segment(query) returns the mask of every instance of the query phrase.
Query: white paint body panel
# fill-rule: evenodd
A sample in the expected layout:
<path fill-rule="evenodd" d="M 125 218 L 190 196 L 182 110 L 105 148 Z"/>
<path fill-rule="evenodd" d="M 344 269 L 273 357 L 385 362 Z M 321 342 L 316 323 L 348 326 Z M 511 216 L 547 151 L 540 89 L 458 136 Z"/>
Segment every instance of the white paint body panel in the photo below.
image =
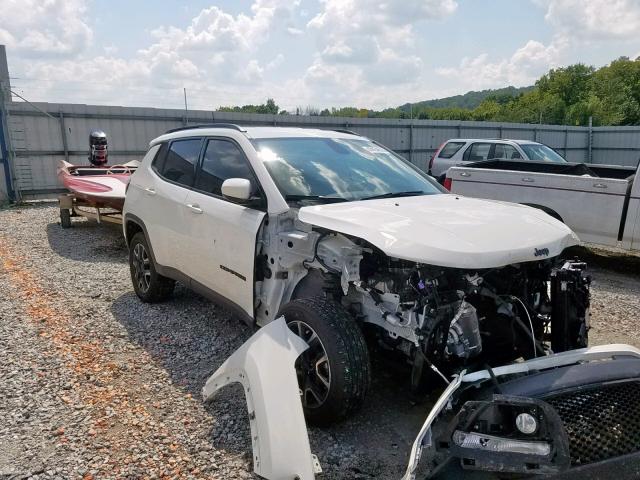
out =
<path fill-rule="evenodd" d="M 188 191 L 185 202 L 187 209 L 184 234 L 188 240 L 189 248 L 183 251 L 184 262 L 180 268 L 195 280 L 232 301 L 244 310 L 250 317 L 254 317 L 254 307 L 253 294 L 256 235 L 266 213 L 195 191 Z"/>
<path fill-rule="evenodd" d="M 548 248 L 548 258 L 559 255 L 566 247 L 576 244 L 578 240 L 568 227 L 539 210 L 519 205 L 461 197 L 454 195 L 434 195 L 361 201 L 336 204 L 304 207 L 299 210 L 299 217 L 301 221 L 366 240 L 391 257 L 447 267 L 471 269 L 493 268 L 517 263 L 540 260 L 547 257 L 535 256 L 535 249 Z"/>
<path fill-rule="evenodd" d="M 282 317 L 264 326 L 228 358 L 207 381 L 202 392 L 205 401 L 209 401 L 219 389 L 231 383 L 241 383 L 244 388 L 250 420 L 254 467 L 255 473 L 270 480 L 313 480 L 320 465 L 311 453 L 294 364 L 295 360 L 308 346 L 302 339 L 290 331 Z"/>
<path fill-rule="evenodd" d="M 618 235 L 628 184 L 628 180 L 532 172 L 487 169 L 467 167 L 452 167 L 446 175 L 452 180 L 451 192 L 472 197 L 538 205 L 548 208 L 556 212 L 571 229 L 585 242 L 611 246 L 617 246 Z M 640 182 L 635 182 L 629 207 L 623 242 L 623 248 L 638 248 L 637 223 L 640 205 Z"/>
<path fill-rule="evenodd" d="M 163 180 L 151 169 L 151 163 L 159 147 L 157 146 L 150 149 L 143 159 L 142 164 L 131 177 L 124 208 L 124 214 L 131 213 L 139 216 L 143 215 L 149 235 L 148 240 L 154 253 L 156 261 L 163 266 L 179 269 L 184 260 L 180 258 L 183 250 L 175 247 L 179 245 L 184 245 L 187 240 L 184 236 L 186 228 L 186 213 L 184 205 L 188 190 Z M 170 218 L 171 222 L 165 221 Z"/>

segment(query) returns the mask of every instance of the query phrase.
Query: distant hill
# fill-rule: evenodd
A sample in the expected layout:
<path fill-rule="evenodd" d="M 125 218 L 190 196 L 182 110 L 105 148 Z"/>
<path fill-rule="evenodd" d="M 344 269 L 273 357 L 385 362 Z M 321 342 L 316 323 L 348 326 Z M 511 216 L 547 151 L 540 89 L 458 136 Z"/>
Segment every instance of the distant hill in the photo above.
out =
<path fill-rule="evenodd" d="M 409 111 L 412 105 L 414 109 L 422 107 L 431 108 L 460 108 L 472 110 L 476 108 L 482 101 L 488 97 L 496 97 L 501 104 L 509 97 L 514 97 L 532 90 L 534 86 L 522 87 L 518 88 L 510 86 L 505 88 L 495 89 L 490 89 L 479 91 L 470 91 L 462 95 L 458 95 L 444 98 L 422 101 L 411 104 L 407 103 L 398 108 L 404 111 Z"/>

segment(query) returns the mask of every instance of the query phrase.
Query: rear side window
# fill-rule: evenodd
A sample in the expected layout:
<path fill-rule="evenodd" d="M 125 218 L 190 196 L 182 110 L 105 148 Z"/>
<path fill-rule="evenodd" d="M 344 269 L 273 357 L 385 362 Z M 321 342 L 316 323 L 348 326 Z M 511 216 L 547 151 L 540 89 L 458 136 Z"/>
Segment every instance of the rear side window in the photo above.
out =
<path fill-rule="evenodd" d="M 476 161 L 487 160 L 492 144 L 490 143 L 474 143 L 466 150 L 464 156 L 464 160 L 469 161 Z"/>
<path fill-rule="evenodd" d="M 440 151 L 437 156 L 440 158 L 448 159 L 452 157 L 464 146 L 465 142 L 448 142 Z"/>
<path fill-rule="evenodd" d="M 154 170 L 158 173 L 162 171 L 166 157 L 168 149 L 168 143 L 162 143 L 154 158 L 151 165 Z"/>
<path fill-rule="evenodd" d="M 254 192 L 256 188 L 257 183 L 253 173 L 244 154 L 236 144 L 230 141 L 218 139 L 212 139 L 208 141 L 201 167 L 197 176 L 195 188 L 204 192 L 216 195 L 221 195 L 221 186 L 224 181 L 231 178 L 242 178 L 250 180 Z"/>
<path fill-rule="evenodd" d="M 178 140 L 171 143 L 159 173 L 167 179 L 180 184 L 191 187 L 193 184 L 195 176 L 195 169 L 198 159 L 201 147 L 202 139 L 194 139 Z"/>

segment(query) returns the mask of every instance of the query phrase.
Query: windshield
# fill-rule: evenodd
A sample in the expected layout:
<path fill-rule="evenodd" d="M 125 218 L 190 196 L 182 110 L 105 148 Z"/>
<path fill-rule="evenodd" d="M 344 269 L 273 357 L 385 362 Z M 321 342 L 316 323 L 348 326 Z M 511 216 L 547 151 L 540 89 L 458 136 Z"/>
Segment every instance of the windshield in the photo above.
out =
<path fill-rule="evenodd" d="M 269 138 L 254 140 L 254 145 L 260 157 L 283 196 L 290 201 L 306 199 L 320 201 L 364 200 L 372 197 L 435 194 L 443 192 L 427 175 L 423 174 L 393 153 L 366 139 L 306 138 Z"/>
<path fill-rule="evenodd" d="M 559 163 L 566 163 L 565 159 L 548 146 L 539 144 L 520 144 L 520 146 L 529 158 L 530 160 L 535 161 L 539 161 Z"/>

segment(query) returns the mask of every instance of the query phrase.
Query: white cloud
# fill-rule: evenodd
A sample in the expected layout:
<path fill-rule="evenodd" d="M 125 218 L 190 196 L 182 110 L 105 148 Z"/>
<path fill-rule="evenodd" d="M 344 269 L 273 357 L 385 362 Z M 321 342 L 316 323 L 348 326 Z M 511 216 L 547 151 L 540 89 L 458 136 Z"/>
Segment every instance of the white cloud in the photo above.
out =
<path fill-rule="evenodd" d="M 457 82 L 462 88 L 474 90 L 501 87 L 508 85 L 523 86 L 530 85 L 541 75 L 558 64 L 564 47 L 562 41 L 558 40 L 546 46 L 537 41 L 530 40 L 522 47 L 515 51 L 511 57 L 492 62 L 486 52 L 474 58 L 463 58 L 458 67 L 442 67 L 436 69 L 436 73 Z"/>
<path fill-rule="evenodd" d="M 58 99 L 70 101 L 162 106 L 170 91 L 181 92 L 184 86 L 194 95 L 199 95 L 200 108 L 214 108 L 221 104 L 238 103 L 252 103 L 264 101 L 265 89 L 256 88 L 264 81 L 265 70 L 274 69 L 284 61 L 283 55 L 277 55 L 264 67 L 256 57 L 260 48 L 277 28 L 286 31 L 286 25 L 290 22 L 291 8 L 297 8 L 297 3 L 286 0 L 255 0 L 249 12 L 232 15 L 215 6 L 201 10 L 183 29 L 175 26 L 158 27 L 151 32 L 152 42 L 141 48 L 130 58 L 120 58 L 116 47 L 102 47 L 103 56 L 96 57 L 89 52 L 82 52 L 82 42 L 71 43 L 76 39 L 60 30 L 60 41 L 68 37 L 69 41 L 65 48 L 57 47 L 54 52 L 77 52 L 63 61 L 53 61 L 50 56 L 27 61 L 14 43 L 8 42 L 10 55 L 16 54 L 15 60 L 10 63 L 26 76 L 37 80 L 37 99 Z M 39 12 L 28 24 L 47 34 L 46 24 L 56 26 L 64 23 L 69 31 L 76 31 L 70 16 L 71 7 L 48 11 L 46 20 Z M 34 7 L 28 2 L 11 4 L 11 16 L 17 18 L 28 14 L 27 9 Z M 87 0 L 69 0 L 65 5 L 74 5 L 76 16 L 85 11 Z M 30 54 L 38 52 L 38 48 L 24 46 Z M 0 43 L 7 35 L 6 30 L 0 29 Z M 47 0 L 46 4 L 56 4 L 58 0 Z M 252 85 L 251 93 L 247 94 L 247 85 Z M 12 33 L 17 36 L 19 32 L 17 27 Z M 0 12 L 4 20 L 6 13 Z"/>
<path fill-rule="evenodd" d="M 417 85 L 422 74 L 423 62 L 415 52 L 413 27 L 422 22 L 442 19 L 456 11 L 457 3 L 453 0 L 321 0 L 321 10 L 307 24 L 308 30 L 316 35 L 318 49 L 313 62 L 304 76 L 305 83 L 321 98 L 333 97 L 333 103 L 371 105 L 383 101 L 385 105 L 406 94 L 403 88 L 389 92 L 389 85 Z"/>
<path fill-rule="evenodd" d="M 267 63 L 266 68 L 267 70 L 271 70 L 276 69 L 282 65 L 285 59 L 284 55 L 280 52 L 274 59 Z"/>
<path fill-rule="evenodd" d="M 4 0 L 0 9 L 0 44 L 5 44 L 9 48 L 22 55 L 33 56 L 68 56 L 77 54 L 88 47 L 92 39 L 92 29 L 87 25 L 86 15 L 87 9 L 84 0 Z"/>
<path fill-rule="evenodd" d="M 536 2 L 546 8 L 545 20 L 557 29 L 557 34 L 574 41 L 589 41 L 613 39 L 623 39 L 636 40 L 640 31 L 640 0 L 540 0 Z"/>
<path fill-rule="evenodd" d="M 327 61 L 342 61 L 352 58 L 355 64 L 361 61 L 362 55 L 331 55 L 336 52 L 344 54 L 345 46 L 356 46 L 356 50 L 363 52 L 367 47 L 374 48 L 377 44 L 382 48 L 410 44 L 413 26 L 423 21 L 441 19 L 453 13 L 457 7 L 455 0 L 390 0 L 386 1 L 372 0 L 322 0 L 323 10 L 308 22 L 308 28 L 317 31 Z"/>

